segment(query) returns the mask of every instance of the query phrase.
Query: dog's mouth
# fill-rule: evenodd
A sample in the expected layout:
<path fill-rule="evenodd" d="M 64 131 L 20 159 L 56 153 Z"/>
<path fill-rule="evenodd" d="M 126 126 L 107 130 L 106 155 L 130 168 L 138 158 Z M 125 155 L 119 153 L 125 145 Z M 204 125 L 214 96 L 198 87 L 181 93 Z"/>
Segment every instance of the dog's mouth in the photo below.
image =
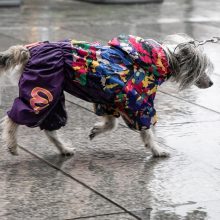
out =
<path fill-rule="evenodd" d="M 210 87 L 214 84 L 213 83 L 210 79 L 210 81 L 202 82 L 203 81 L 198 81 L 195 83 L 195 87 L 196 86 L 201 89 L 205 89 Z"/>

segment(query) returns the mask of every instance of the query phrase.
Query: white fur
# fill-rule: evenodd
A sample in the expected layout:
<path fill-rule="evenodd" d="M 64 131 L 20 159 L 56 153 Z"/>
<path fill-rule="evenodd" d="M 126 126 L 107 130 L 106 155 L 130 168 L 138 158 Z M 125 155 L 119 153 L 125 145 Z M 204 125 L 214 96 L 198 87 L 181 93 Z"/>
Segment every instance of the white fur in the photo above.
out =
<path fill-rule="evenodd" d="M 110 130 L 116 129 L 117 125 L 117 120 L 114 116 L 108 115 L 102 117 L 102 121 L 101 122 L 97 122 L 91 130 L 90 135 L 89 134 L 90 139 L 92 139 L 96 136 L 107 131 L 112 131 Z"/>
<path fill-rule="evenodd" d="M 75 149 L 68 146 L 67 145 L 67 144 L 63 142 L 64 141 L 60 139 L 57 134 L 57 131 L 52 131 L 44 130 L 46 135 L 53 144 L 55 145 L 62 155 L 68 155 L 66 156 L 73 155 L 75 151 Z"/>
<path fill-rule="evenodd" d="M 167 53 L 170 65 L 173 70 L 173 72 L 170 78 L 171 81 L 176 82 L 181 90 L 188 88 L 193 85 L 197 86 L 199 88 L 206 88 L 210 87 L 213 83 L 209 77 L 209 76 L 213 71 L 213 65 L 205 53 L 204 54 L 203 46 L 199 45 L 197 41 L 185 34 L 176 34 L 167 36 L 162 45 L 164 49 Z"/>
<path fill-rule="evenodd" d="M 149 130 L 142 130 L 140 133 L 140 135 L 145 145 L 145 147 L 150 149 L 153 155 L 153 156 L 158 157 L 165 157 L 169 156 L 169 152 L 159 146 L 158 145 L 154 140 L 155 138 L 153 133 L 151 129 L 147 129 Z"/>
<path fill-rule="evenodd" d="M 14 155 L 18 155 L 17 148 L 17 133 L 18 127 L 19 125 L 14 122 L 7 116 L 5 116 L 2 121 L 3 121 L 2 124 L 1 123 L 3 129 L 2 136 L 3 141 L 8 149 L 10 153 L 11 153 Z M 62 155 L 73 155 L 75 151 L 75 149 L 70 147 L 59 138 L 56 131 L 52 131 L 44 130 L 46 135 L 53 144 L 55 145 Z"/>
<path fill-rule="evenodd" d="M 3 141 L 8 149 L 13 155 L 17 155 L 17 132 L 18 124 L 17 124 L 11 120 L 8 116 L 6 116 L 3 118 L 2 127 L 3 128 L 2 137 Z"/>

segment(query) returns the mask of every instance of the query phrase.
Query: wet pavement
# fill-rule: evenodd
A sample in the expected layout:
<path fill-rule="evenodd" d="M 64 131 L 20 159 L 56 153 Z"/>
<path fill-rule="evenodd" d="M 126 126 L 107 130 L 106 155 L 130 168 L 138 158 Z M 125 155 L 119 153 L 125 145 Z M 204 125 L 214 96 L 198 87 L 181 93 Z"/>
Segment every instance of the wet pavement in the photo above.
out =
<path fill-rule="evenodd" d="M 91 111 L 93 106 L 67 94 L 67 108 L 69 115 L 69 121 L 66 127 L 60 130 L 60 134 L 76 148 L 76 154 L 72 157 L 61 157 L 53 146 L 38 128 L 31 129 L 21 126 L 19 132 L 19 156 L 11 156 L 5 148 L 1 147 L 0 162 L 0 219 L 73 219 L 100 220 L 133 220 L 137 219 L 148 220 L 202 220 L 207 219 L 220 220 L 220 134 L 220 101 L 218 97 L 220 93 L 220 44 L 207 44 L 205 48 L 215 66 L 215 72 L 212 76 L 214 86 L 206 90 L 200 90 L 195 87 L 179 93 L 174 84 L 165 83 L 157 94 L 156 102 L 159 119 L 156 129 L 159 143 L 171 152 L 171 158 L 161 159 L 152 158 L 150 152 L 146 151 L 139 137 L 139 133 L 129 130 L 121 120 L 117 131 L 98 136 L 94 141 L 90 142 L 88 136 L 90 129 L 98 119 Z M 46 1 L 34 0 L 25 0 L 20 8 L 0 8 L 0 51 L 13 45 L 45 40 L 58 40 L 66 38 L 75 38 L 79 40 L 98 41 L 105 43 L 113 37 L 121 33 L 137 35 L 147 38 L 154 38 L 160 41 L 165 35 L 183 31 L 200 40 L 220 35 L 220 3 L 215 0 L 208 1 L 202 0 L 166 0 L 161 4 L 119 5 L 95 5 L 90 3 L 67 0 L 50 0 Z M 2 117 L 10 106 L 16 94 L 17 89 L 15 85 L 7 79 L 1 79 L 0 116 Z"/>

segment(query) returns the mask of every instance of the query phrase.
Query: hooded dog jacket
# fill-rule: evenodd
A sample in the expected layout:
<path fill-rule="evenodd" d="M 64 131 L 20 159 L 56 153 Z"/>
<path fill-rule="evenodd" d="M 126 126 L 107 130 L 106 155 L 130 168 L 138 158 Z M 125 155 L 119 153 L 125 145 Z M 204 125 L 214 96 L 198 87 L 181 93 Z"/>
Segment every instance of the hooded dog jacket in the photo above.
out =
<path fill-rule="evenodd" d="M 54 42 L 44 42 L 32 46 L 28 46 L 30 53 L 30 58 L 24 69 L 19 82 L 19 97 L 15 99 L 12 109 L 8 113 L 9 117 L 16 123 L 33 127 L 40 126 L 41 129 L 54 130 L 58 129 L 66 124 L 67 116 L 65 108 L 64 91 L 84 100 L 95 103 L 95 113 L 101 116 L 109 114 L 118 117 L 121 115 L 126 123 L 130 128 L 139 130 L 144 129 L 148 129 L 157 122 L 156 112 L 154 108 L 154 100 L 158 86 L 162 84 L 170 75 L 170 69 L 167 56 L 160 44 L 153 40 L 149 39 L 146 40 L 139 37 L 129 35 L 127 36 L 122 35 L 109 41 L 108 45 L 104 46 L 97 43 L 90 43 L 81 41 L 69 40 Z"/>

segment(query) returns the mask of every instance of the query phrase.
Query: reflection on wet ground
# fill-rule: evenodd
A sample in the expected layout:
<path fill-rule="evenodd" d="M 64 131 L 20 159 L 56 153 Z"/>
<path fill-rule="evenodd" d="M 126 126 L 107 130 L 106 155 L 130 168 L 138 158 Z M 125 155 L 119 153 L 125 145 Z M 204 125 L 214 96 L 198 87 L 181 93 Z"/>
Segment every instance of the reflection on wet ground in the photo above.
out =
<path fill-rule="evenodd" d="M 212 77 L 215 85 L 206 91 L 193 88 L 178 93 L 177 87 L 169 82 L 163 85 L 157 95 L 156 100 L 159 122 L 156 128 L 159 143 L 165 146 L 171 153 L 171 157 L 166 159 L 154 159 L 145 149 L 139 138 L 139 134 L 126 128 L 121 120 L 117 130 L 109 134 L 102 135 L 90 143 L 88 137 L 89 130 L 98 119 L 91 111 L 92 105 L 67 95 L 67 107 L 69 115 L 69 121 L 67 126 L 61 130 L 60 135 L 73 144 L 76 149 L 75 157 L 67 158 L 58 156 L 57 152 L 41 131 L 24 127 L 19 130 L 19 157 L 10 156 L 6 149 L 1 148 L 0 161 L 0 219 L 70 219 L 111 220 L 158 219 L 187 220 L 220 219 L 220 164 L 219 160 L 220 148 L 220 103 L 218 96 L 220 89 L 220 58 L 219 54 L 220 44 L 206 44 L 205 49 L 215 66 L 215 72 Z M 161 4 L 121 5 L 98 5 L 72 0 L 50 0 L 46 1 L 38 0 L 25 0 L 20 8 L 0 8 L 0 49 L 4 50 L 11 45 L 46 40 L 59 40 L 65 38 L 75 38 L 80 40 L 97 41 L 104 43 L 121 33 L 137 35 L 148 38 L 155 38 L 160 41 L 165 35 L 177 32 L 185 32 L 200 40 L 220 35 L 220 3 L 213 1 L 180 0 L 176 1 L 166 0 Z M 16 85 L 6 79 L 1 79 L 0 116 L 4 115 L 17 93 Z"/>

